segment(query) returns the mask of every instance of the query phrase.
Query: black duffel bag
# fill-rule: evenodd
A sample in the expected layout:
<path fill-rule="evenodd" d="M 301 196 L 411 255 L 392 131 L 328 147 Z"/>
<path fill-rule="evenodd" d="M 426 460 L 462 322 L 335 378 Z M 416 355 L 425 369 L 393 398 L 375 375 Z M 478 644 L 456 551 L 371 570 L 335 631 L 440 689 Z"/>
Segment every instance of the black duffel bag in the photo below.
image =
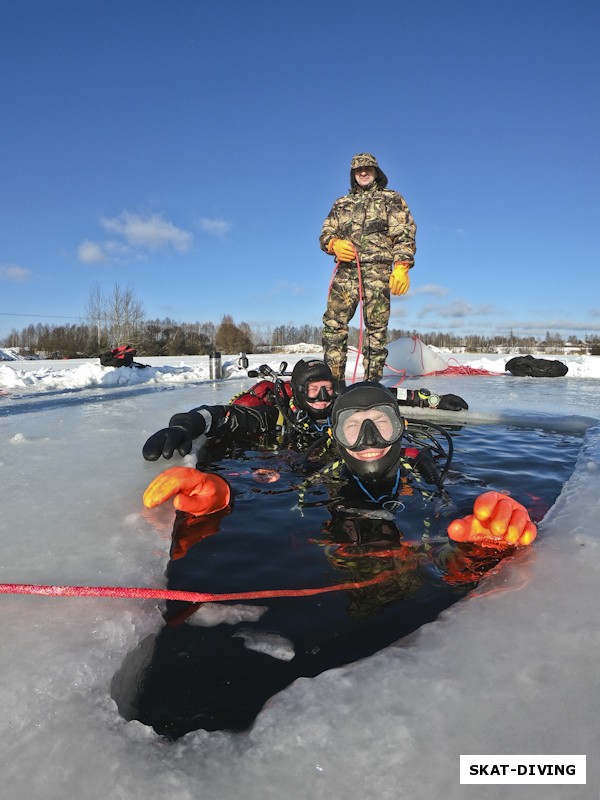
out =
<path fill-rule="evenodd" d="M 567 365 L 557 360 L 552 360 L 540 358 L 535 358 L 530 354 L 525 356 L 518 356 L 511 359 L 505 364 L 505 369 L 513 375 L 520 377 L 528 376 L 531 377 L 560 377 L 566 375 L 568 371 Z"/>

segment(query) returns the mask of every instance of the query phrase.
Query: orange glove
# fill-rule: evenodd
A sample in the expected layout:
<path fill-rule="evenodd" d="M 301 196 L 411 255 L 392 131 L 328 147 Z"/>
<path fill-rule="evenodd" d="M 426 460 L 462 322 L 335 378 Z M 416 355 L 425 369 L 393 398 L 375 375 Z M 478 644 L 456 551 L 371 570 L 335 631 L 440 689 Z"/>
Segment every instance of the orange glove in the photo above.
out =
<path fill-rule="evenodd" d="M 334 238 L 328 243 L 327 249 L 329 253 L 334 253 L 340 262 L 350 262 L 356 259 L 356 254 L 355 249 L 351 241 Z"/>
<path fill-rule="evenodd" d="M 211 514 L 225 508 L 229 503 L 231 494 L 229 484 L 221 477 L 212 473 L 205 473 L 190 467 L 173 467 L 158 475 L 149 485 L 143 495 L 143 502 L 146 507 L 152 508 L 163 503 L 173 496 L 173 504 L 176 509 L 198 516 Z"/>
<path fill-rule="evenodd" d="M 529 545 L 536 538 L 537 530 L 525 507 L 508 496 L 494 491 L 490 491 L 482 494 L 475 500 L 473 514 L 451 522 L 448 528 L 448 537 L 459 542 L 475 542 L 486 546 Z"/>
<path fill-rule="evenodd" d="M 390 290 L 393 295 L 402 295 L 406 293 L 410 286 L 410 281 L 408 273 L 409 269 L 409 265 L 405 262 L 397 262 L 390 276 L 389 282 Z"/>

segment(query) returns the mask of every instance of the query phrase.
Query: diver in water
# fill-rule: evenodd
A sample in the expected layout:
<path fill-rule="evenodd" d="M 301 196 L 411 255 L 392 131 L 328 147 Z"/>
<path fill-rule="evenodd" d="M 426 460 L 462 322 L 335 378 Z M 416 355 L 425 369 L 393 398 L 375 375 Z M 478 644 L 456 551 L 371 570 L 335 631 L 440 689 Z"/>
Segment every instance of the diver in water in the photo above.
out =
<path fill-rule="evenodd" d="M 323 391 L 330 400 L 319 402 L 319 433 L 328 425 L 340 457 L 320 471 L 316 472 L 300 486 L 300 506 L 304 503 L 306 491 L 313 485 L 325 485 L 329 491 L 332 514 L 349 509 L 351 513 L 369 513 L 390 518 L 403 503 L 399 498 L 416 485 L 426 497 L 435 492 L 442 496 L 444 480 L 449 470 L 453 449 L 451 437 L 444 429 L 431 423 L 407 422 L 401 413 L 397 399 L 391 391 L 377 382 L 363 381 L 346 388 L 335 400 L 322 385 L 318 392 Z M 490 542 L 499 547 L 530 544 L 536 536 L 536 529 L 525 508 L 510 497 L 494 492 L 484 492 L 475 502 L 472 514 L 453 521 L 448 529 L 449 536 L 456 541 Z M 154 507 L 172 498 L 176 509 L 196 515 L 202 515 L 221 511 L 232 503 L 232 495 L 228 482 L 219 475 L 187 467 L 174 467 L 157 476 L 145 490 L 144 505 Z M 151 436 L 144 448 L 144 457 L 153 461 L 162 454 L 169 458 L 177 446 L 182 454 L 190 452 L 192 440 L 204 430 L 185 427 L 171 426 Z M 227 422 L 227 406 L 205 407 L 172 418 L 171 423 L 181 416 L 199 420 L 212 419 L 212 409 L 223 409 L 223 421 Z M 305 381 L 305 389 L 299 381 L 293 390 L 309 408 L 315 383 L 332 385 L 330 381 Z M 447 438 L 446 451 L 431 430 Z M 301 367 L 302 374 L 311 375 L 305 367 Z M 441 469 L 438 465 L 440 458 L 445 459 Z"/>
<path fill-rule="evenodd" d="M 143 447 L 143 457 L 150 462 L 161 458 L 170 459 L 176 452 L 183 457 L 191 452 L 193 440 L 204 434 L 210 438 L 241 440 L 255 440 L 275 434 L 284 438 L 293 449 L 304 450 L 321 438 L 325 443 L 329 438 L 331 410 L 335 396 L 333 374 L 324 361 L 319 359 L 301 360 L 294 366 L 289 383 L 273 373 L 274 381 L 262 381 L 236 398 L 228 405 L 200 406 L 185 413 L 177 413 L 170 419 L 168 427 L 158 431 L 147 440 Z M 436 395 L 426 389 L 402 391 L 398 402 L 405 406 L 437 408 L 458 411 L 468 408 L 467 404 L 461 397 L 452 394 Z"/>
<path fill-rule="evenodd" d="M 310 443 L 324 436 L 329 428 L 331 408 L 334 400 L 333 376 L 324 361 L 317 359 L 299 360 L 293 369 L 289 383 L 276 376 L 274 381 L 262 381 L 226 405 L 200 406 L 185 413 L 176 414 L 169 420 L 169 426 L 158 431 L 147 440 L 143 447 L 143 457 L 150 462 L 161 458 L 170 459 L 176 451 L 183 457 L 191 452 L 193 440 L 204 434 L 210 438 L 241 440 L 257 440 L 275 434 L 284 437 L 299 449 L 303 449 Z"/>
<path fill-rule="evenodd" d="M 389 510 L 390 519 L 410 484 L 429 494 L 426 483 L 443 493 L 443 483 L 449 469 L 453 451 L 452 440 L 443 428 L 432 426 L 447 438 L 445 461 L 440 470 L 437 463 L 443 451 L 437 439 L 429 433 L 424 443 L 421 430 L 417 437 L 410 434 L 411 427 L 421 428 L 420 423 L 403 418 L 393 393 L 379 383 L 366 381 L 349 386 L 337 399 L 332 410 L 332 434 L 342 460 L 329 469 L 338 470 L 341 479 L 340 498 L 335 505 L 339 510 L 351 505 L 354 511 L 358 501 L 367 510 Z M 476 499 L 472 515 L 452 521 L 448 529 L 449 536 L 456 541 L 487 542 L 497 547 L 530 544 L 536 536 L 536 529 L 525 508 L 510 497 L 494 492 L 485 492 Z M 312 484 L 319 479 L 318 473 L 309 479 Z M 416 450 L 411 446 L 416 443 L 421 444 Z"/>
<path fill-rule="evenodd" d="M 325 383 L 318 419 L 330 425 L 334 460 L 298 484 L 298 471 L 275 451 L 257 460 L 260 467 L 274 463 L 281 472 L 271 485 L 253 484 L 252 470 L 231 472 L 231 459 L 215 464 L 215 472 L 176 466 L 155 477 L 144 494 L 144 504 L 151 509 L 171 499 L 177 511 L 166 578 L 169 588 L 223 593 L 284 586 L 291 589 L 289 598 L 255 600 L 251 606 L 217 606 L 222 622 L 202 621 L 215 607 L 179 602 L 167 603 L 164 627 L 127 661 L 115 678 L 113 694 L 126 719 L 138 719 L 173 740 L 193 730 L 246 730 L 268 699 L 299 677 L 309 677 L 368 656 L 421 627 L 474 588 L 482 576 L 519 545 L 531 543 L 537 532 L 525 508 L 509 496 L 489 491 L 476 499 L 472 515 L 450 521 L 458 509 L 471 502 L 471 488 L 457 486 L 458 506 L 449 503 L 443 486 L 452 455 L 451 436 L 434 424 L 404 419 L 394 393 L 375 382 L 354 383 L 332 402 L 322 367 L 310 362 L 295 374 L 316 379 L 293 391 L 310 406 Z M 186 440 L 169 428 L 155 434 L 153 450 L 159 457 L 168 443 L 169 456 L 195 433 L 186 427 Z M 344 594 L 304 596 L 301 588 L 341 582 L 345 584 Z M 224 419 L 230 407 L 202 407 L 195 412 L 202 420 Z M 136 678 L 132 693 L 118 687 L 131 684 L 130 673 Z"/>
<path fill-rule="evenodd" d="M 268 699 L 295 680 L 367 657 L 436 618 L 440 612 L 475 588 L 480 578 L 518 545 L 531 543 L 536 530 L 523 506 L 507 496 L 488 491 L 476 500 L 473 515 L 447 523 L 456 507 L 450 508 L 443 496 L 443 481 L 453 452 L 449 440 L 445 448 L 435 438 L 443 429 L 403 417 L 393 392 L 374 382 L 361 382 L 346 389 L 328 409 L 337 459 L 304 481 L 297 506 L 292 504 L 298 488 L 292 468 L 278 480 L 279 494 L 271 486 L 244 490 L 243 473 L 230 473 L 234 490 L 222 474 L 182 466 L 168 469 L 152 481 L 144 495 L 145 506 L 155 507 L 172 498 L 177 511 L 167 574 L 168 588 L 228 592 L 233 585 L 240 589 L 286 584 L 306 586 L 348 582 L 342 603 L 332 595 L 262 600 L 250 607 L 232 605 L 222 624 L 195 622 L 194 614 L 208 611 L 199 604 L 168 603 L 163 626 L 137 677 L 134 698 L 116 698 L 128 716 L 153 726 L 159 734 L 175 739 L 191 730 L 247 730 Z M 441 503 L 418 502 L 429 494 Z M 313 487 L 317 495 L 313 502 L 305 502 Z M 139 653 L 132 657 L 139 671 Z"/>

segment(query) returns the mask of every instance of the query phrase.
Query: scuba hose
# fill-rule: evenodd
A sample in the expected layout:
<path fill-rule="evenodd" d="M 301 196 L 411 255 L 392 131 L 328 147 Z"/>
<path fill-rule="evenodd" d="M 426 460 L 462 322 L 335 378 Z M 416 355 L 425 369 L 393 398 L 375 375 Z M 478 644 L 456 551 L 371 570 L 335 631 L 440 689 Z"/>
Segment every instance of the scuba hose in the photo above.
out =
<path fill-rule="evenodd" d="M 280 366 L 279 372 L 275 372 L 272 368 L 265 364 L 260 366 L 257 373 L 274 381 L 274 397 L 275 405 L 281 416 L 286 423 L 300 432 L 305 432 L 303 428 L 293 419 L 289 412 L 289 403 L 284 387 L 284 383 L 281 376 L 285 374 L 285 370 L 287 367 L 287 362 L 282 362 Z"/>
<path fill-rule="evenodd" d="M 452 438 L 446 429 L 432 422 L 424 422 L 416 420 L 412 418 L 405 418 L 407 423 L 411 429 L 408 434 L 411 437 L 415 444 L 419 444 L 421 448 L 429 449 L 431 447 L 436 454 L 445 459 L 444 464 L 437 481 L 431 481 L 441 490 L 449 471 L 454 451 L 454 446 Z M 444 437 L 448 446 L 446 451 L 440 443 L 428 429 L 433 429 Z"/>
<path fill-rule="evenodd" d="M 323 446 L 325 450 L 330 446 L 333 441 L 328 429 L 328 431 L 312 443 L 305 452 L 303 460 L 300 466 L 302 470 L 306 468 L 307 463 L 314 451 Z"/>

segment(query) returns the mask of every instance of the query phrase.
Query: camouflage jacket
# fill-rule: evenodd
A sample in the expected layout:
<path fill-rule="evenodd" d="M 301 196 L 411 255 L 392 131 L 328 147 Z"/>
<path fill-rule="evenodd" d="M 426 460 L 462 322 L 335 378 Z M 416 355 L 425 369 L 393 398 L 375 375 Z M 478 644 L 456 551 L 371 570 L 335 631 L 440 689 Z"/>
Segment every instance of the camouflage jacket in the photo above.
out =
<path fill-rule="evenodd" d="M 377 263 L 392 264 L 399 261 L 406 261 L 411 267 L 414 265 L 416 225 L 406 202 L 400 194 L 390 189 L 375 186 L 366 190 L 357 189 L 336 200 L 323 225 L 320 240 L 321 249 L 327 252 L 328 243 L 334 238 L 350 240 L 357 250 L 361 264 L 365 265 Z"/>

